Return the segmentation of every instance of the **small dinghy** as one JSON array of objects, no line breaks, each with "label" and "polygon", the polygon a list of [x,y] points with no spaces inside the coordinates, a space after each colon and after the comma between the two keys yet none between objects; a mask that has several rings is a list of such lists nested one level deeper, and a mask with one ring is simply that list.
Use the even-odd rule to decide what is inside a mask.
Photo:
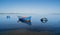
[{"label": "small dinghy", "polygon": [[28,17],[24,16],[19,16],[18,18],[18,22],[23,22],[24,23],[31,24],[31,16]]}]

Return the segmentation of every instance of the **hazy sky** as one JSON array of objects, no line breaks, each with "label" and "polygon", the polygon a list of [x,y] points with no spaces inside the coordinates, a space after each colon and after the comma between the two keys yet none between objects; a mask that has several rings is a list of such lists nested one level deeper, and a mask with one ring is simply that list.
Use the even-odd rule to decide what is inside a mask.
[{"label": "hazy sky", "polygon": [[41,14],[48,13],[60,13],[60,1],[58,0],[0,0],[0,13],[37,13]]}]

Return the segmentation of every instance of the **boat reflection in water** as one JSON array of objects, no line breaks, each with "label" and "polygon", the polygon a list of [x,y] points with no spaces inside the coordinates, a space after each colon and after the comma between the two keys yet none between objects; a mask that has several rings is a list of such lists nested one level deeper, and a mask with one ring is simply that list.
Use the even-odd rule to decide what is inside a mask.
[{"label": "boat reflection in water", "polygon": [[10,19],[10,16],[6,16],[7,19]]},{"label": "boat reflection in water", "polygon": [[27,23],[25,24],[31,25],[31,16],[28,17],[24,16],[18,16],[18,22]]}]

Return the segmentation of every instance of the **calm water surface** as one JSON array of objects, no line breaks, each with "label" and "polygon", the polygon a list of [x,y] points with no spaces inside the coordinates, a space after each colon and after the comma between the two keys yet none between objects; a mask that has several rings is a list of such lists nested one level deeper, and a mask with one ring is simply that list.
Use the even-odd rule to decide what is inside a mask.
[{"label": "calm water surface", "polygon": [[[22,28],[27,29],[31,31],[40,31],[38,32],[43,31],[49,31],[53,32],[60,33],[60,15],[42,15],[44,16],[38,15],[33,15],[21,14],[23,15],[19,14],[0,14],[0,31],[4,29],[13,29]],[[16,16],[31,16],[31,24],[33,25],[29,25],[25,23],[21,23],[23,22],[19,23],[16,21],[18,21],[18,17]],[[39,20],[43,17],[46,17],[48,19],[47,23],[43,23]],[[10,18],[5,17],[7,16],[10,16]]]}]

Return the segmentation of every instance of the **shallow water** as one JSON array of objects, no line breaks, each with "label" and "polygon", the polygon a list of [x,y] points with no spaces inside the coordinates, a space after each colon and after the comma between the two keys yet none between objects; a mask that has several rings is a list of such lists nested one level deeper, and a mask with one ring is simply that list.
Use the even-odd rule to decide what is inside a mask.
[{"label": "shallow water", "polygon": [[[35,32],[48,31],[53,32],[57,34],[59,34],[60,32],[60,15],[42,15],[44,16],[38,15],[33,15],[21,14],[0,14],[0,31],[3,30],[3,32],[5,28],[5,30],[8,29],[16,29],[23,28],[28,30],[29,31],[37,31]],[[16,22],[18,21],[18,16],[31,16],[31,24],[33,25],[29,25],[25,23],[19,22],[21,23]],[[43,17],[45,17],[49,20],[45,23],[43,23],[39,20]],[[7,16],[10,16],[10,18],[5,17]]]}]

